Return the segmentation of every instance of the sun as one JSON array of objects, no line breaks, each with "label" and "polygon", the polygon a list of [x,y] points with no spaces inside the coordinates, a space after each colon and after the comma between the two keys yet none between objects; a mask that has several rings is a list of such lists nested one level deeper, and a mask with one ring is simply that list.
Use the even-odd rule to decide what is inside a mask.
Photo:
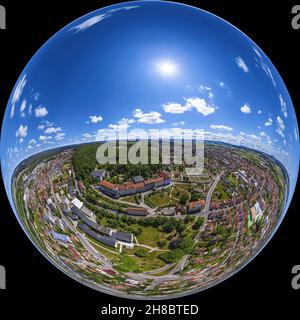
[{"label": "sun", "polygon": [[156,69],[161,75],[169,77],[175,76],[178,72],[178,65],[172,61],[170,60],[161,60],[156,63]]}]

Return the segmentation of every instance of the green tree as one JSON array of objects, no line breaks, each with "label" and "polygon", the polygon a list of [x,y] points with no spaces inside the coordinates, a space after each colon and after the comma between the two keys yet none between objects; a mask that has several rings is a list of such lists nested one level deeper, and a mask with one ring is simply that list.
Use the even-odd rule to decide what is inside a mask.
[{"label": "green tree", "polygon": [[149,254],[147,249],[145,248],[139,248],[135,251],[135,255],[139,257],[147,257]]},{"label": "green tree", "polygon": [[180,200],[180,204],[182,205],[185,205],[189,199],[188,195],[185,193],[181,196]]},{"label": "green tree", "polygon": [[204,222],[204,218],[202,217],[198,217],[196,221],[192,227],[192,229],[197,230],[202,226]]},{"label": "green tree", "polygon": [[159,240],[157,243],[158,247],[161,248],[166,246],[168,242],[165,240]]}]

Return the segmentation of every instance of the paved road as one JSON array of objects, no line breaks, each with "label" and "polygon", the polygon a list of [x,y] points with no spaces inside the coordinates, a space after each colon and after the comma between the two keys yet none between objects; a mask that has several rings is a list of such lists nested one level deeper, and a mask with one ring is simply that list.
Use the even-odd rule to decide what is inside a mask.
[{"label": "paved road", "polygon": [[175,264],[173,263],[169,263],[171,264],[166,264],[166,265],[160,268],[153,270],[144,272],[144,274],[151,274],[149,275],[153,274],[156,275],[154,274],[160,273],[164,271],[169,269],[170,268]]},{"label": "paved road", "polygon": [[175,274],[182,271],[186,265],[189,259],[190,255],[185,255],[177,264],[173,270],[171,270],[169,274]]},{"label": "paved road", "polygon": [[[175,274],[178,273],[182,271],[186,265],[189,259],[190,255],[185,255],[177,264],[174,269],[171,270],[167,275],[163,276],[158,276],[149,286],[145,288],[146,291],[150,291],[154,289],[159,285],[167,280],[170,280],[175,279],[179,277],[180,276]],[[169,267],[170,267],[170,265],[166,265]],[[163,268],[166,269],[168,268]]]},{"label": "paved road", "polygon": [[203,211],[204,212],[209,212],[211,199],[213,193],[224,172],[223,170],[216,178],[209,190],[207,194],[205,205],[205,207]]},{"label": "paved road", "polygon": [[76,235],[81,241],[83,245],[90,254],[96,259],[103,263],[104,268],[112,268],[112,265],[110,261],[104,256],[99,253],[89,242],[80,232],[78,232],[71,222],[67,218],[62,215],[62,219],[67,225]]},{"label": "paved road", "polygon": [[78,194],[82,195],[78,186],[78,182],[75,176],[75,172],[74,171],[73,166],[71,166],[71,171],[73,178],[75,182],[75,188],[78,193]]}]

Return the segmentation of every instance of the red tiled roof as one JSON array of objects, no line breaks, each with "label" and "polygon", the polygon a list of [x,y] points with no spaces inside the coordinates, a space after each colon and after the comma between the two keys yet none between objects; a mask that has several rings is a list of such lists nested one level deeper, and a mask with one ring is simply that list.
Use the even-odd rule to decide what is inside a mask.
[{"label": "red tiled roof", "polygon": [[188,205],[189,209],[191,209],[197,206],[204,206],[205,203],[204,200],[199,200],[201,201],[190,202]]},{"label": "red tiled roof", "polygon": [[164,181],[164,177],[162,176],[160,176],[160,177],[148,179],[143,182],[137,183],[133,183],[127,182],[121,185],[117,185],[113,184],[106,180],[104,180],[99,184],[102,186],[109,189],[114,190],[112,189],[125,190],[134,189],[136,190],[143,189],[145,185],[152,183],[159,183]]},{"label": "red tiled roof", "polygon": [[166,172],[162,171],[160,174],[160,176],[164,178],[164,179],[168,179],[169,178],[169,174]]},{"label": "red tiled roof", "polygon": [[142,181],[141,183],[137,183],[132,185],[133,188],[136,189],[143,189],[144,188],[144,184]]},{"label": "red tiled roof", "polygon": [[162,177],[159,177],[155,178],[147,179],[145,182],[145,184],[156,183],[158,183],[164,181],[164,178]]},{"label": "red tiled roof", "polygon": [[145,208],[137,208],[131,207],[133,208],[127,208],[127,211],[144,212],[149,211]]},{"label": "red tiled roof", "polygon": [[115,189],[116,187],[117,186],[113,184],[108,181],[104,180],[100,183],[100,185],[109,189]]}]

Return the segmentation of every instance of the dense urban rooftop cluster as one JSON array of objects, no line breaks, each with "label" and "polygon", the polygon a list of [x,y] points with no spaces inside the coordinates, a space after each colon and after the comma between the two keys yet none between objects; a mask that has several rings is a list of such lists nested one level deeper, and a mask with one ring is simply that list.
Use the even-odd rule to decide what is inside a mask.
[{"label": "dense urban rooftop cluster", "polygon": [[42,250],[46,251],[56,263],[63,264],[68,271],[72,270],[77,277],[95,286],[109,287],[114,290],[144,295],[167,294],[206,286],[233,271],[247,261],[259,248],[273,229],[283,206],[285,195],[285,179],[276,163],[253,151],[225,146],[208,145],[205,149],[205,172],[198,176],[187,176],[184,167],[172,164],[167,170],[154,171],[153,176],[145,179],[142,172],[129,178],[97,165],[85,178],[77,174],[72,161],[77,151],[71,148],[58,152],[53,156],[42,159],[29,170],[25,169],[19,173],[15,183],[15,200],[26,226]]}]

